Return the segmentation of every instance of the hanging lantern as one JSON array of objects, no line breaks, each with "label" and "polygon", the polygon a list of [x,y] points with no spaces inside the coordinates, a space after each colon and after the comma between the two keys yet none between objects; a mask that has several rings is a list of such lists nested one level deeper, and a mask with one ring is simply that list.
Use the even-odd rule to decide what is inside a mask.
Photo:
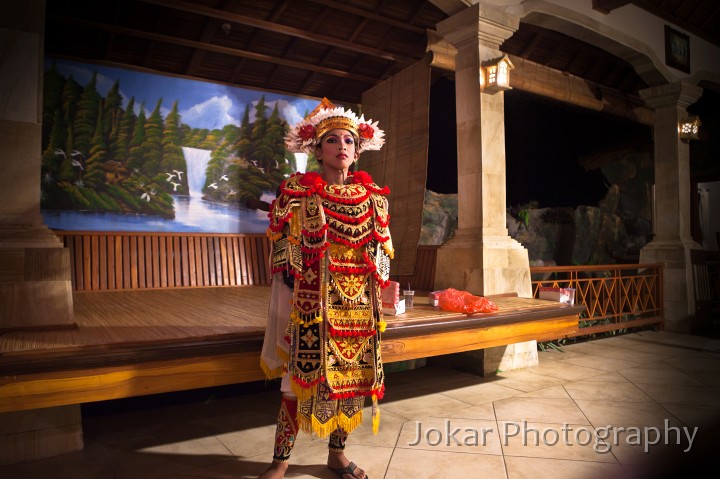
[{"label": "hanging lantern", "polygon": [[700,120],[698,116],[689,116],[684,119],[678,123],[678,135],[681,140],[687,142],[691,140],[699,140],[699,129],[701,125]]},{"label": "hanging lantern", "polygon": [[510,70],[514,68],[514,66],[506,54],[503,57],[487,62],[483,65],[483,71],[481,77],[481,87],[484,91],[495,92],[511,89],[510,82]]}]

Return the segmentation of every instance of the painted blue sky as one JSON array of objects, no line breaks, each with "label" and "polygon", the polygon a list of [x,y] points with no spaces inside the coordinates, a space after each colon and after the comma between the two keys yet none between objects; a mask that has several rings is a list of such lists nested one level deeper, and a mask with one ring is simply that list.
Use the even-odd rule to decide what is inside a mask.
[{"label": "painted blue sky", "polygon": [[[81,85],[85,86],[96,72],[98,93],[105,96],[116,80],[118,80],[125,107],[130,98],[134,97],[137,112],[144,101],[146,113],[150,114],[159,99],[163,99],[161,113],[166,116],[177,99],[182,122],[194,128],[220,128],[228,124],[239,125],[246,107],[250,104],[254,106],[264,93],[269,115],[276,102],[282,117],[291,125],[298,121],[318,104],[319,99],[308,99],[212,83],[138,72],[130,70],[48,58],[45,66],[48,70],[54,62],[58,71],[66,78],[71,76]],[[255,114],[254,107],[250,114],[250,120],[254,122]]]}]

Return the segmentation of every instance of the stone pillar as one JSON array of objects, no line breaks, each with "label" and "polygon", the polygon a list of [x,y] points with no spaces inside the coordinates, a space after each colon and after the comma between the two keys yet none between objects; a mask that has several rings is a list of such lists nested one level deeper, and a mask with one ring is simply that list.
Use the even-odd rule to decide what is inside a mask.
[{"label": "stone pillar", "polygon": [[458,168],[458,227],[454,237],[438,250],[435,285],[438,289],[452,287],[481,295],[488,295],[514,292],[523,297],[532,297],[528,254],[525,248],[509,236],[506,224],[506,168],[504,122],[504,92],[488,92],[480,90],[481,63],[501,57],[499,46],[519,28],[519,19],[496,7],[477,3],[438,24],[438,33],[457,48],[455,62]]},{"label": "stone pillar", "polygon": [[[506,223],[506,169],[503,92],[481,91],[480,81],[482,62],[501,58],[500,45],[518,29],[520,20],[497,7],[484,4],[477,4],[467,8],[438,24],[438,33],[458,50],[455,59],[458,171],[458,227],[454,237],[438,250],[435,281],[436,289],[451,287],[480,295],[489,295],[513,292],[522,297],[532,297],[528,252],[522,245],[509,236]],[[507,370],[536,365],[538,361],[536,340],[511,345],[434,358],[432,362],[460,368],[487,376],[494,375],[497,370]]]},{"label": "stone pillar", "polygon": [[43,59],[44,0],[29,0],[17,3],[3,14],[0,24],[0,133],[0,153],[2,173],[0,179],[0,331],[55,327],[72,327],[73,321],[69,255],[59,240],[43,223],[40,210],[41,132]]},{"label": "stone pillar", "polygon": [[[68,328],[74,325],[69,254],[55,235],[43,223],[40,210],[41,132],[44,18],[45,0],[25,0],[21,2],[7,2],[0,19],[0,333],[20,330]],[[79,404],[32,411],[21,411],[0,414],[0,465],[80,450],[83,446]]]},{"label": "stone pillar", "polygon": [[648,88],[639,92],[642,98],[655,112],[653,131],[654,142],[655,192],[655,237],[640,252],[640,263],[664,263],[664,303],[665,329],[671,331],[688,332],[690,323],[689,319],[694,313],[693,277],[690,256],[690,249],[703,249],[691,237],[691,197],[689,145],[679,139],[677,124],[687,113],[686,108],[701,97],[703,89],[698,86],[681,81],[674,83]]}]

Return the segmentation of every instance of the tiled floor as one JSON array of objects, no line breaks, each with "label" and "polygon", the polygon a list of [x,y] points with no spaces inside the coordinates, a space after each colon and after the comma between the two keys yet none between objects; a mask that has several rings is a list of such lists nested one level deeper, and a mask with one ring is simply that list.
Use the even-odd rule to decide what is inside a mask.
[{"label": "tiled floor", "polygon": [[[701,468],[717,450],[714,434],[720,431],[720,340],[662,332],[645,332],[565,346],[564,352],[540,352],[540,365],[487,378],[430,366],[388,374],[386,399],[381,402],[381,427],[378,435],[373,435],[368,420],[348,440],[347,455],[366,470],[370,478],[455,478],[514,479],[548,477],[555,479],[584,478],[613,478],[702,477],[694,468]],[[52,478],[144,479],[149,478],[245,478],[258,476],[270,461],[279,393],[276,387],[256,384],[253,391],[204,390],[182,395],[155,397],[98,404],[84,410],[85,451],[24,464],[0,467],[0,477],[17,479]],[[326,441],[300,435],[287,478],[335,478],[325,467]]]}]

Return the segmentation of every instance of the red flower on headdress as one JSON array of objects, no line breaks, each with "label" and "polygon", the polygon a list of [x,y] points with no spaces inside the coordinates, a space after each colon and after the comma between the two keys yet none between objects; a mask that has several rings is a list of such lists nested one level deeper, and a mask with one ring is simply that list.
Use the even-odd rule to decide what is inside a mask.
[{"label": "red flower on headdress", "polygon": [[298,134],[302,139],[304,141],[310,140],[311,139],[315,136],[316,130],[314,126],[310,124],[306,124],[300,128]]},{"label": "red flower on headdress", "polygon": [[367,185],[373,183],[372,177],[367,172],[363,171],[358,171],[353,174],[351,179],[352,183],[356,184],[360,184]]},{"label": "red flower on headdress", "polygon": [[369,124],[365,123],[358,125],[359,135],[362,139],[372,139],[374,135],[374,130]]},{"label": "red flower on headdress", "polygon": [[324,181],[319,173],[315,172],[308,172],[303,174],[301,179],[299,181],[300,185],[310,188],[323,187]]}]

